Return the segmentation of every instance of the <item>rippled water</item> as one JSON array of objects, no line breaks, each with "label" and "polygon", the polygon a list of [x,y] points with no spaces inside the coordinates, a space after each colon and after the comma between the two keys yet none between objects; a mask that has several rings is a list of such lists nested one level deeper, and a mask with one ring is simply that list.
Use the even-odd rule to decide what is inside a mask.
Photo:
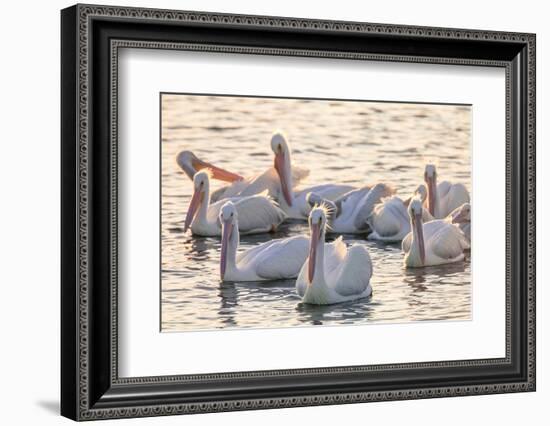
[{"label": "rippled water", "polygon": [[[390,245],[367,241],[364,236],[344,235],[346,244],[357,242],[368,245],[374,267],[371,299],[319,307],[302,304],[294,289],[294,281],[251,283],[219,283],[219,239],[196,237],[183,233],[182,227],[192,191],[192,183],[176,164],[175,157],[180,150],[191,150],[200,158],[246,176],[261,172],[273,164],[269,138],[275,129],[282,129],[289,137],[293,151],[293,161],[311,170],[305,185],[329,182],[350,183],[360,185],[381,181],[392,184],[400,195],[407,197],[422,180],[424,164],[428,161],[437,163],[439,178],[463,182],[470,190],[470,138],[471,112],[468,106],[276,99],[163,94],[162,99],[162,269],[161,331],[179,331],[233,327],[253,327],[260,328],[317,325],[360,324],[375,322],[403,322],[423,320],[463,320],[471,318],[471,272],[469,259],[455,264],[416,269],[405,269],[399,243]],[[308,233],[306,223],[292,222],[283,225],[276,234],[241,236],[240,251],[270,239]],[[224,183],[213,182],[213,190]]]}]

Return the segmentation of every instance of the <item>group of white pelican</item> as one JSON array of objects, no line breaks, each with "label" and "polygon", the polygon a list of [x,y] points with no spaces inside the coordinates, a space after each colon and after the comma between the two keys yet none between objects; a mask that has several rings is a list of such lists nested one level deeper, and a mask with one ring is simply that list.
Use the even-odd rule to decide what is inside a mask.
[{"label": "group of white pelican", "polygon": [[[372,261],[365,245],[357,244],[347,247],[341,236],[331,243],[324,242],[326,233],[353,234],[367,234],[367,239],[385,242],[402,242],[405,267],[421,267],[456,262],[464,260],[464,252],[470,248],[470,196],[464,184],[437,181],[437,171],[433,164],[425,165],[424,182],[406,199],[398,197],[389,185],[382,183],[358,188],[350,185],[326,183],[297,190],[297,186],[309,173],[293,164],[289,142],[283,133],[277,132],[271,137],[271,146],[274,156],[274,165],[261,174],[247,177],[228,171],[198,158],[188,150],[177,154],[177,163],[193,182],[194,190],[184,223],[184,233],[190,228],[194,235],[221,237],[220,276],[222,281],[254,281],[288,279],[296,278],[296,289],[304,303],[321,305],[337,303],[367,297],[373,293],[370,281],[373,271]],[[238,253],[240,235],[270,232],[274,231],[287,219],[308,220],[310,234],[272,240]],[[210,179],[225,181],[227,185],[215,191],[210,191]]]}]

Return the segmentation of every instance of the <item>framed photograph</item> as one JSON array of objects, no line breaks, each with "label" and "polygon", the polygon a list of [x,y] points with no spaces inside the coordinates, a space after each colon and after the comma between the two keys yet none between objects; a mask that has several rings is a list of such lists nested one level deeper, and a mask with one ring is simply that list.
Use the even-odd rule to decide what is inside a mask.
[{"label": "framed photograph", "polygon": [[62,306],[61,413],[74,420],[133,417],[471,395],[535,390],[535,34],[84,5],[77,5],[61,11],[62,87]]}]

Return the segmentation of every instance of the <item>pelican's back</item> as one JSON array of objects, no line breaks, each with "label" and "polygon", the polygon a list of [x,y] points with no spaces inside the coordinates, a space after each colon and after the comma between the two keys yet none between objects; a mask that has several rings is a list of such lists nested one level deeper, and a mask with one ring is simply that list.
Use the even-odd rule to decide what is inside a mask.
[{"label": "pelican's back", "polygon": [[371,277],[373,271],[371,258],[365,246],[356,244],[350,247],[347,251],[345,258],[341,263],[335,272],[333,279],[328,281],[332,281],[333,288],[339,295],[347,297],[349,296],[360,295],[366,291],[369,287]]}]

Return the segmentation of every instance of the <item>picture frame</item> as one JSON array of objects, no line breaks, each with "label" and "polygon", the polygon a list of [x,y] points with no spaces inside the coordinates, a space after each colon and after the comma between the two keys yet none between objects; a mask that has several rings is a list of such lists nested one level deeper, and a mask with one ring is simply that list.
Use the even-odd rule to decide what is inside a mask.
[{"label": "picture frame", "polygon": [[[62,242],[61,259],[61,414],[74,420],[86,420],[306,406],[533,391],[536,383],[535,346],[535,59],[536,38],[534,34],[303,19],[87,5],[76,5],[61,11],[62,90],[61,145]],[[119,377],[118,290],[118,210],[117,91],[121,76],[117,74],[117,50],[127,47],[142,49],[189,49],[229,53],[377,61],[499,67],[506,71],[506,257],[506,357],[463,360],[307,368],[140,377]]]}]

